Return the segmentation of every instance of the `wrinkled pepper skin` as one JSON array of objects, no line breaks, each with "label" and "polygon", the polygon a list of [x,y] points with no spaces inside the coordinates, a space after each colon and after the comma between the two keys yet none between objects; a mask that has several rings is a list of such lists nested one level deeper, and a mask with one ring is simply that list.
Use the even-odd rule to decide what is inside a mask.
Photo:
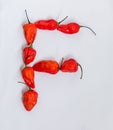
[{"label": "wrinkled pepper skin", "polygon": [[57,30],[64,33],[69,34],[74,34],[78,32],[79,32],[80,28],[80,25],[76,23],[70,23],[66,24],[62,24],[57,27]]},{"label": "wrinkled pepper skin", "polygon": [[35,64],[34,65],[33,67],[34,71],[43,72],[52,74],[56,74],[59,70],[59,65],[56,61],[50,60],[43,60],[41,61],[40,61]]},{"label": "wrinkled pepper skin", "polygon": [[28,87],[33,88],[35,88],[34,77],[34,71],[32,67],[24,67],[26,68],[22,69],[21,74],[22,72],[22,76],[25,82],[28,86]]},{"label": "wrinkled pepper skin", "polygon": [[45,30],[55,30],[56,29],[58,25],[57,21],[53,20],[55,19],[50,19],[48,20],[40,20],[36,22],[35,21],[35,25],[38,29]]},{"label": "wrinkled pepper skin", "polygon": [[30,47],[25,47],[23,50],[23,58],[24,62],[26,65],[34,61],[34,60],[36,56],[36,50]]},{"label": "wrinkled pepper skin", "polygon": [[26,24],[23,25],[24,35],[28,45],[32,44],[34,41],[37,33],[37,29],[35,25],[36,24],[30,23]]},{"label": "wrinkled pepper skin", "polygon": [[29,91],[24,92],[23,97],[22,99],[23,103],[24,106],[27,111],[31,111],[37,103],[38,99],[38,93],[36,91],[32,90],[27,90]]},{"label": "wrinkled pepper skin", "polygon": [[63,72],[76,72],[78,69],[78,64],[76,60],[71,58],[72,59],[65,60],[62,64],[60,70]]}]

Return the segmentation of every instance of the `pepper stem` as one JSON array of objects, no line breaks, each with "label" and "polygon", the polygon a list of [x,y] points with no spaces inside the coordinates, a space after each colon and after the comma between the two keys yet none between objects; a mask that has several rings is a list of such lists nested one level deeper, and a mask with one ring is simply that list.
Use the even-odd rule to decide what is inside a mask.
[{"label": "pepper stem", "polygon": [[66,16],[66,17],[62,19],[62,20],[57,23],[60,24],[68,18],[68,16]]},{"label": "pepper stem", "polygon": [[25,69],[27,66],[27,64],[25,64]]},{"label": "pepper stem", "polygon": [[28,47],[33,48],[33,45],[32,44]]},{"label": "pepper stem", "polygon": [[59,68],[60,70],[63,63],[64,59],[64,58],[62,57]]},{"label": "pepper stem", "polygon": [[95,36],[96,34],[94,31],[94,30],[87,26],[82,26],[82,25],[79,27],[83,27],[89,29]]},{"label": "pepper stem", "polygon": [[29,24],[31,23],[28,17],[27,10],[25,8],[25,12],[27,20]]},{"label": "pepper stem", "polygon": [[[17,82],[25,85],[26,85],[26,83],[19,81]],[[29,90],[32,90],[31,87],[27,86]]]},{"label": "pepper stem", "polygon": [[19,81],[17,82],[25,85],[26,85],[24,82]]},{"label": "pepper stem", "polygon": [[78,63],[79,68],[80,66],[81,74],[80,79],[82,79],[83,75],[83,70],[82,66]]},{"label": "pepper stem", "polygon": [[31,87],[28,86],[29,90],[32,91]]}]

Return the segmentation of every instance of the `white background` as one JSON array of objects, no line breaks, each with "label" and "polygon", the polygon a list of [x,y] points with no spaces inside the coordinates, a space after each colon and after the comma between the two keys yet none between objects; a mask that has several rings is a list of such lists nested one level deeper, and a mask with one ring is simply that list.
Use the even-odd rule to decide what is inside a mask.
[{"label": "white background", "polygon": [[[42,0],[0,0],[0,130],[113,130],[113,56],[113,1],[111,0]],[[22,92],[26,89],[25,85],[17,83],[19,81],[23,81],[20,71],[23,66],[22,53],[22,49],[26,44],[23,33],[22,25],[27,22],[24,10],[27,9],[30,20],[33,22],[40,19],[46,19],[53,18],[59,21],[67,15],[70,17],[63,23],[67,23],[71,21],[80,23],[82,25],[90,26],[97,34],[95,37],[88,29],[82,28],[79,33],[72,35],[67,35],[55,30],[54,32],[38,30],[36,39],[34,43],[34,47],[37,51],[37,57],[33,63],[42,59],[53,59],[60,62],[62,57],[67,58],[75,58],[82,66],[84,71],[84,75],[82,80],[79,79],[80,75],[80,70],[76,73],[64,73],[60,72],[56,75],[51,75],[43,73],[35,73],[35,78],[36,90],[39,94],[38,104],[36,106],[31,112],[27,112],[24,108],[21,100],[22,98]]]}]

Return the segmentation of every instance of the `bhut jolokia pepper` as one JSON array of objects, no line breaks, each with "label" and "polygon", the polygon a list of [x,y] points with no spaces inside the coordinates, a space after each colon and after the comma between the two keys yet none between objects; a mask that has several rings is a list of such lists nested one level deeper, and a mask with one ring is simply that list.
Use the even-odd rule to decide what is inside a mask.
[{"label": "bhut jolokia pepper", "polygon": [[82,67],[75,59],[71,58],[70,59],[63,61],[62,62],[60,69],[62,72],[77,72],[78,70],[78,66],[79,66],[81,70],[81,74],[80,79],[82,79],[83,75],[83,71]]},{"label": "bhut jolokia pepper", "polygon": [[58,27],[60,23],[61,24],[68,16],[65,17],[65,18],[58,22],[57,21],[53,19],[43,20],[36,21],[35,24],[38,29],[47,30],[53,30],[57,29],[57,25]]},{"label": "bhut jolokia pepper", "polygon": [[79,32],[80,28],[84,28],[82,27],[87,28],[89,29],[89,30],[93,32],[94,35],[96,35],[96,34],[90,27],[86,26],[79,25],[78,23],[73,22],[66,24],[62,24],[58,26],[57,25],[57,30],[66,34],[74,34]]},{"label": "bhut jolokia pepper", "polygon": [[37,103],[38,99],[38,93],[34,90],[30,89],[26,91],[23,93],[23,99],[22,97],[23,104],[25,108],[27,111],[31,111]]},{"label": "bhut jolokia pepper", "polygon": [[40,61],[33,65],[33,67],[34,71],[43,72],[49,73],[52,74],[56,74],[59,70],[59,65],[56,61],[52,60],[43,60],[41,61]]},{"label": "bhut jolokia pepper", "polygon": [[23,50],[23,58],[24,62],[26,65],[30,63],[35,59],[36,55],[36,50],[32,48],[32,46],[28,47],[25,47]]},{"label": "bhut jolokia pepper", "polygon": [[34,41],[37,33],[37,29],[34,23],[31,23],[28,17],[27,12],[25,9],[26,16],[28,21],[28,23],[23,25],[24,35],[28,45],[32,44]]},{"label": "bhut jolokia pepper", "polygon": [[25,82],[28,86],[28,87],[33,88],[35,88],[34,75],[35,77],[34,72],[34,71],[32,67],[26,67],[24,68],[23,68],[21,72],[22,74],[22,76]]}]

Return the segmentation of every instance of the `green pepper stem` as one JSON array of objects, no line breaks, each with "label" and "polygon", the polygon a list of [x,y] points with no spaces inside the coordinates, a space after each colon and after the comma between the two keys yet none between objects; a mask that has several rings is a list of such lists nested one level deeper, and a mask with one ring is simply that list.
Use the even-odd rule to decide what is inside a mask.
[{"label": "green pepper stem", "polygon": [[29,24],[31,23],[28,17],[27,10],[25,8],[25,12],[27,20]]},{"label": "green pepper stem", "polygon": [[19,81],[17,82],[25,85],[26,85],[24,82]]},{"label": "green pepper stem", "polygon": [[27,67],[26,63],[25,65],[25,69]]},{"label": "green pepper stem", "polygon": [[29,90],[32,91],[31,87],[28,86]]},{"label": "green pepper stem", "polygon": [[62,19],[62,20],[57,23],[60,24],[68,18],[68,16],[66,16],[66,17]]},{"label": "green pepper stem", "polygon": [[59,71],[61,69],[64,59],[63,57],[62,57],[59,68]]},{"label": "green pepper stem", "polygon": [[[26,85],[26,83],[19,81],[17,82],[25,85]],[[31,87],[27,86],[29,90],[32,90]]]},{"label": "green pepper stem", "polygon": [[83,27],[89,29],[95,36],[96,34],[94,31],[94,30],[87,26],[84,26],[80,25],[80,27]]},{"label": "green pepper stem", "polygon": [[81,74],[80,79],[82,79],[83,75],[83,70],[82,66],[78,63],[79,68],[80,66]]},{"label": "green pepper stem", "polygon": [[31,45],[28,47],[33,48],[33,44],[29,44]]}]

